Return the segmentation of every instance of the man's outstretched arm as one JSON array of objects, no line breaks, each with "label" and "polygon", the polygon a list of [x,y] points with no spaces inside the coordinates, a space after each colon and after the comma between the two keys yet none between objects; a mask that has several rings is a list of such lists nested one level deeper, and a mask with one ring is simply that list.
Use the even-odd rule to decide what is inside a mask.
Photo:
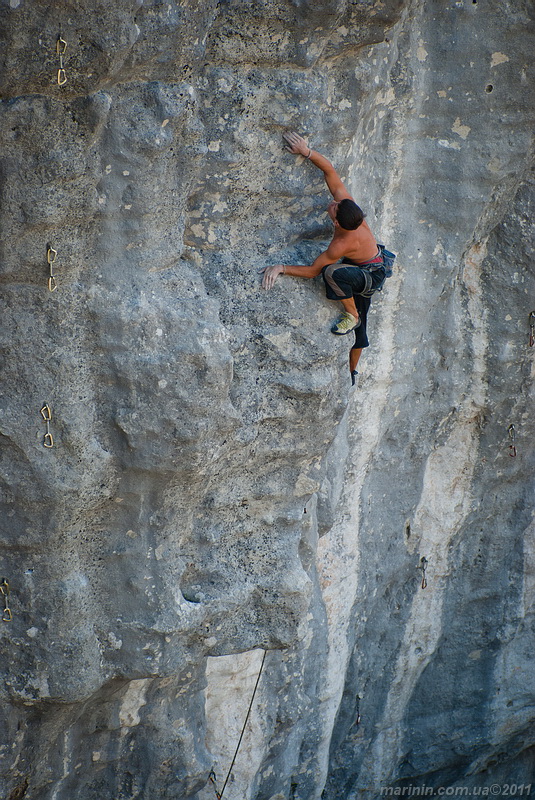
[{"label": "man's outstretched arm", "polygon": [[294,154],[300,154],[308,159],[324,173],[324,177],[328,187],[335,201],[339,202],[344,199],[353,199],[347,190],[331,162],[318,152],[310,148],[302,137],[294,132],[283,134],[284,138],[288,143],[287,149]]},{"label": "man's outstretched arm", "polygon": [[302,265],[275,265],[262,269],[263,274],[262,287],[269,290],[274,284],[278,275],[282,273],[290,276],[306,278],[313,278],[320,274],[323,268],[330,264],[336,263],[344,254],[339,245],[332,243],[328,249],[319,255],[315,260],[312,265],[300,266]]}]

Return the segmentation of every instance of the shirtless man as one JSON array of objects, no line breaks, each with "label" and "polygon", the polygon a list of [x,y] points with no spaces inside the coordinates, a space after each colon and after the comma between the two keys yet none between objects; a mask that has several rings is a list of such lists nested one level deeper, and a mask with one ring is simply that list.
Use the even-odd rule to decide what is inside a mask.
[{"label": "shirtless man", "polygon": [[[344,311],[331,328],[332,333],[343,335],[355,330],[355,343],[350,352],[349,366],[353,384],[355,384],[357,372],[356,368],[363,349],[369,345],[366,333],[366,319],[372,292],[381,287],[385,277],[382,254],[361,210],[348,192],[333,166],[324,156],[308,147],[304,139],[296,133],[284,133],[284,137],[288,144],[287,151],[301,155],[308,159],[324,173],[324,177],[333,199],[326,210],[334,224],[334,236],[327,250],[320,254],[310,266],[288,265],[274,265],[263,270],[262,286],[267,289],[272,288],[279,274],[312,279],[323,272],[327,298],[341,301]],[[343,258],[343,264],[336,263]],[[362,296],[363,291],[369,296]]]}]

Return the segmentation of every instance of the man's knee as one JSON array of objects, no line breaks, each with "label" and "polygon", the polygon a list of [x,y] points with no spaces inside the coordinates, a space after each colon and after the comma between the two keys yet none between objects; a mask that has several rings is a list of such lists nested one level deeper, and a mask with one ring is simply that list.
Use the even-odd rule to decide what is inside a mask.
[{"label": "man's knee", "polygon": [[339,264],[332,264],[325,268],[323,275],[326,282],[336,297],[341,300],[344,299],[348,299],[346,290],[339,285],[335,278],[334,273],[341,268]]}]

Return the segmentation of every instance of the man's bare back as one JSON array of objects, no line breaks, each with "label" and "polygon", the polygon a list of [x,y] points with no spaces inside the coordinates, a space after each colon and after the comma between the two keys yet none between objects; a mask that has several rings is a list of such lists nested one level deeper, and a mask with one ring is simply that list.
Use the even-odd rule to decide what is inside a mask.
[{"label": "man's bare back", "polygon": [[355,231],[346,231],[339,227],[335,228],[332,242],[336,245],[343,247],[344,252],[340,257],[347,258],[359,265],[367,262],[377,256],[379,250],[374,236],[365,219]]}]

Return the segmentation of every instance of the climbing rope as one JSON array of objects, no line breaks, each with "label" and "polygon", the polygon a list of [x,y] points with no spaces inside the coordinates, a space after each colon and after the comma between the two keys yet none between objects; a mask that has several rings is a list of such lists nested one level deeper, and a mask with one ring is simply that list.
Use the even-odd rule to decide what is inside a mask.
[{"label": "climbing rope", "polygon": [[9,606],[9,597],[10,591],[9,582],[4,578],[0,584],[0,594],[2,595],[4,602],[4,607],[2,617],[2,621],[11,621],[13,618],[11,610]]},{"label": "climbing rope", "polygon": [[428,561],[423,555],[420,560],[420,564],[417,568],[422,571],[422,575],[421,588],[423,589],[427,588],[427,583],[426,572]]},{"label": "climbing rope", "polygon": [[215,793],[217,800],[221,800],[223,796],[226,787],[231,775],[241,744],[252,709],[253,704],[264,666],[267,654],[267,651],[264,651],[262,660],[247,712],[245,719],[232,761],[226,776],[221,792],[217,792],[216,779],[216,775],[214,770],[212,770],[209,776],[209,781],[213,784]]},{"label": "climbing rope", "polygon": [[46,432],[44,436],[43,444],[45,448],[51,448],[54,446],[54,442],[50,428],[50,423],[52,420],[52,414],[51,409],[48,403],[45,403],[40,412],[42,417],[46,424]]},{"label": "climbing rope", "polygon": [[515,425],[511,424],[508,429],[509,438],[510,442],[509,447],[509,455],[512,457],[516,457],[517,453],[516,444],[516,434]]},{"label": "climbing rope", "polygon": [[57,285],[56,278],[54,274],[53,265],[56,259],[57,255],[57,251],[48,244],[47,253],[47,261],[49,268],[48,288],[50,292],[54,292],[58,288]]}]

